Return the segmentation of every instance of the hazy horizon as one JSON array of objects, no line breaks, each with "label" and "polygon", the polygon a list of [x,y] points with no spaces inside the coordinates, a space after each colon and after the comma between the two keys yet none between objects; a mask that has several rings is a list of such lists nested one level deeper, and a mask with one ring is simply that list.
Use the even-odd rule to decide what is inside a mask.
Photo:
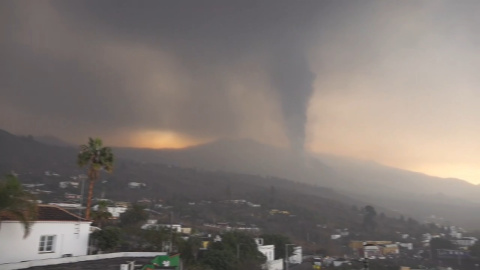
[{"label": "hazy horizon", "polygon": [[299,3],[288,1],[138,1],[90,1],[72,2],[39,0],[27,2],[3,0],[0,5],[2,40],[0,44],[0,128],[16,134],[51,135],[79,144],[90,136],[103,138],[106,144],[150,148],[180,148],[225,138],[248,138],[273,145],[375,161],[390,166],[442,177],[457,178],[480,184],[479,154],[480,144],[480,80],[476,72],[480,66],[478,52],[480,18],[476,13],[480,3],[476,1],[404,1],[398,2],[372,1],[303,1]]}]

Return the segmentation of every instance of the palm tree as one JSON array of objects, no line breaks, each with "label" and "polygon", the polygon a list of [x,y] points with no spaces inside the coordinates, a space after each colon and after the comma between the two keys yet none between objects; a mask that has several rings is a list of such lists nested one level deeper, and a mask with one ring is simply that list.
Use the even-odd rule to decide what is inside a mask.
[{"label": "palm tree", "polygon": [[98,208],[97,210],[92,212],[92,218],[95,222],[100,228],[104,225],[105,222],[112,218],[112,214],[108,211],[108,203],[105,201],[100,201],[98,204]]},{"label": "palm tree", "polygon": [[24,190],[21,184],[15,176],[11,174],[5,176],[4,180],[0,182],[0,223],[4,217],[15,219],[20,221],[24,227],[24,238],[27,237],[30,232],[32,221],[36,219],[38,211],[37,204],[32,195]]},{"label": "palm tree", "polygon": [[94,183],[98,178],[100,170],[104,170],[110,173],[113,171],[113,165],[114,157],[111,148],[107,147],[102,147],[102,140],[98,138],[89,138],[88,144],[80,146],[80,151],[77,157],[77,164],[81,167],[89,166],[88,167],[89,187],[85,217],[87,220],[90,219],[90,214],[93,192]]}]

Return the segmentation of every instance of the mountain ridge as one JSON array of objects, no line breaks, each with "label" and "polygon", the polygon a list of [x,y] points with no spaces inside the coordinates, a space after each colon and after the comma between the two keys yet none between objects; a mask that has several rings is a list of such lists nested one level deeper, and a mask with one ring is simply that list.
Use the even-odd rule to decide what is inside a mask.
[{"label": "mountain ridge", "polygon": [[[443,216],[452,221],[468,227],[480,227],[480,208],[478,187],[462,180],[445,179],[385,166],[374,162],[364,162],[349,158],[341,158],[325,154],[319,155],[300,155],[287,149],[277,148],[250,140],[224,140],[184,149],[171,149],[167,150],[112,147],[118,160],[132,160],[136,162],[172,165],[185,168],[196,168],[202,170],[218,171],[256,175],[263,177],[274,177],[334,190],[339,200],[343,200],[340,193],[356,201],[366,202],[389,209],[396,210],[399,215],[407,215],[420,219],[430,215]],[[75,148],[46,145],[31,138],[21,137],[0,130],[0,147],[5,149],[0,154],[0,167],[5,173],[13,169],[28,168],[28,164],[37,164],[48,169],[48,164],[55,163],[75,170]]]}]

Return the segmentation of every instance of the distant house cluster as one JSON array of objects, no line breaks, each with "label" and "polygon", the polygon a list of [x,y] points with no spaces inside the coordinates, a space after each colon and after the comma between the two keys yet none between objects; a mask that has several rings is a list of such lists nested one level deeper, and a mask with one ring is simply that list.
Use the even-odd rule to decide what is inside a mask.
[{"label": "distant house cluster", "polygon": [[141,229],[147,230],[152,229],[158,229],[162,228],[166,229],[170,229],[175,232],[187,235],[190,235],[192,232],[192,228],[188,227],[184,227],[180,224],[160,224],[159,225],[158,220],[150,219],[152,220],[148,220],[145,224],[141,226]]},{"label": "distant house cluster", "polygon": [[208,223],[204,223],[203,225],[206,229],[210,229],[216,231],[239,231],[256,232],[260,232],[260,228],[253,224],[247,225],[248,224],[242,222],[238,222],[234,224],[230,224],[229,222],[218,222],[214,224]]},{"label": "distant house cluster", "polygon": [[398,242],[394,243],[391,241],[350,241],[350,247],[358,256],[367,258],[376,259],[381,259],[390,256],[395,256],[399,254],[402,247],[409,250],[413,249],[413,243],[402,243]]},{"label": "distant house cluster", "polygon": [[146,183],[138,182],[130,182],[129,181],[128,186],[130,189],[135,189],[144,188],[148,185]]},{"label": "distant house cluster", "polygon": [[231,200],[227,200],[222,202],[227,203],[239,205],[245,205],[256,208],[261,207],[261,206],[262,205],[251,202],[250,202],[244,199],[235,199]]},{"label": "distant house cluster", "polygon": [[270,215],[291,215],[290,212],[285,210],[271,209],[269,212]]}]

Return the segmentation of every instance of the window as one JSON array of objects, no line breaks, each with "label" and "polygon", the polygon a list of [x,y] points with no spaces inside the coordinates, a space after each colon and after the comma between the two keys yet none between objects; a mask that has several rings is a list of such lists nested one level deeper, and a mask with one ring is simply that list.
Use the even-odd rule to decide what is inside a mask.
[{"label": "window", "polygon": [[47,252],[54,252],[54,249],[55,235],[45,235],[40,237],[39,251],[40,253]]}]

